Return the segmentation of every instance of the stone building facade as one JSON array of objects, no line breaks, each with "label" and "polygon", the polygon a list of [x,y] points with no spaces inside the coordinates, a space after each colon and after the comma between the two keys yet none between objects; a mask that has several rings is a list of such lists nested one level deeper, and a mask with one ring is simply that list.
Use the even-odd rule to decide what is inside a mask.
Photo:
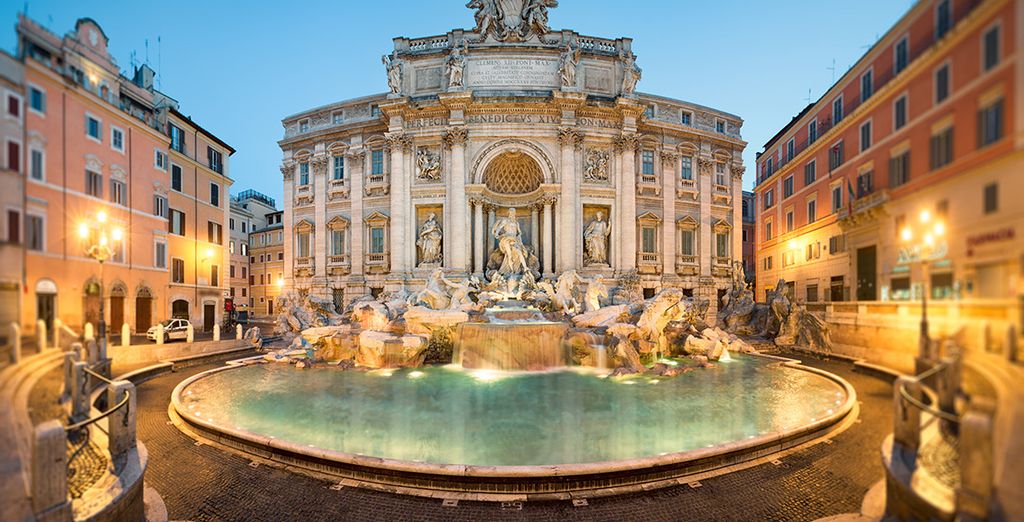
[{"label": "stone building facade", "polygon": [[283,210],[266,214],[266,225],[251,232],[249,240],[251,246],[249,263],[250,267],[249,280],[250,294],[249,309],[252,316],[258,318],[270,318],[275,314],[274,303],[284,287],[284,253]]},{"label": "stone building facade", "polygon": [[416,287],[438,266],[452,277],[486,276],[496,246],[490,228],[513,208],[533,265],[546,278],[571,270],[613,281],[636,272],[647,295],[663,287],[679,287],[711,298],[727,286],[733,258],[741,256],[740,211],[743,143],[740,117],[703,106],[634,91],[641,74],[628,38],[612,40],[548,29],[546,8],[529,3],[495,23],[478,10],[476,28],[420,39],[395,38],[393,52],[384,58],[390,93],[348,100],[285,117],[283,150],[285,286],[348,302],[365,294]]}]

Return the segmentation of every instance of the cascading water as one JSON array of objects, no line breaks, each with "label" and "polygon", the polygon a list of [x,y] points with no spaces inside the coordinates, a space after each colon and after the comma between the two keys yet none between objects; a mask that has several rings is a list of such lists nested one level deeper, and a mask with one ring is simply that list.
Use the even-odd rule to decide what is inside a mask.
[{"label": "cascading water", "polygon": [[462,323],[456,328],[453,340],[453,362],[465,368],[496,370],[540,370],[568,366],[570,359],[569,349],[563,342],[563,337],[568,328],[568,324],[548,321],[535,309],[516,307],[498,307],[485,311],[490,322]]}]

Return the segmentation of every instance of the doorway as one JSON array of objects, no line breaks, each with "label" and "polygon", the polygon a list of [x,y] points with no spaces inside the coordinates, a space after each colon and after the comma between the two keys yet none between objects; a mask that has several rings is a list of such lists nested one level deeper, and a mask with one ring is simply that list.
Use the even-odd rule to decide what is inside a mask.
[{"label": "doorway", "polygon": [[124,321],[124,296],[110,296],[110,302],[111,332],[118,334],[120,334],[121,328]]},{"label": "doorway", "polygon": [[877,299],[876,287],[877,285],[877,255],[876,246],[871,246],[857,249],[857,301],[872,301]]},{"label": "doorway", "polygon": [[171,318],[179,319],[184,319],[188,320],[190,315],[189,312],[189,302],[183,299],[179,299],[172,302],[172,309]]},{"label": "doorway", "polygon": [[135,309],[136,319],[135,332],[145,332],[151,327],[151,299],[147,297],[138,296],[135,301]]},{"label": "doorway", "polygon": [[203,314],[203,332],[211,332],[215,323],[215,313],[216,305],[214,304],[205,303],[203,306],[204,313]]},{"label": "doorway", "polygon": [[55,294],[41,294],[37,293],[37,318],[44,321],[48,330],[52,330],[54,318],[55,318]]}]

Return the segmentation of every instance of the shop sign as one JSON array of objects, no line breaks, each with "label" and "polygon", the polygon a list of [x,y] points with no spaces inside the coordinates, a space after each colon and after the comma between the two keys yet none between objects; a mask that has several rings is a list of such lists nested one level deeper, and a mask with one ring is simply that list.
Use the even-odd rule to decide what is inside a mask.
[{"label": "shop sign", "polygon": [[966,256],[973,256],[975,248],[989,244],[1013,240],[1015,237],[1015,229],[1010,227],[994,231],[970,236],[967,237],[967,245]]},{"label": "shop sign", "polygon": [[897,252],[897,264],[902,265],[924,260],[933,261],[945,258],[948,254],[949,250],[947,242],[941,240],[930,251],[923,253],[923,248],[919,245],[902,248]]}]

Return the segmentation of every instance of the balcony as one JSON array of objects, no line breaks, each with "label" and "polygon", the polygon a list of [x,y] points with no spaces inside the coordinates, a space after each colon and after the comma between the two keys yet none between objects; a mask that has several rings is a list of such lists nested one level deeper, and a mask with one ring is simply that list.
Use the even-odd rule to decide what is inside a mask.
[{"label": "balcony", "polygon": [[366,177],[365,196],[385,195],[389,194],[390,187],[389,180],[389,175],[381,173],[379,174],[371,174]]},{"label": "balcony", "polygon": [[729,185],[715,184],[713,186],[713,202],[728,205],[731,201],[731,193]]},{"label": "balcony", "polygon": [[350,192],[350,187],[347,179],[334,179],[329,182],[328,193],[328,199],[332,200],[349,198]]},{"label": "balcony", "polygon": [[657,274],[661,273],[662,266],[660,253],[638,252],[637,255],[637,269],[639,273],[646,274]]},{"label": "balcony", "polygon": [[313,205],[314,197],[311,184],[307,184],[305,185],[300,185],[296,188],[295,195],[295,206]]},{"label": "balcony", "polygon": [[389,253],[366,253],[364,261],[365,269],[367,273],[387,273],[391,269],[389,268],[390,262]]},{"label": "balcony", "polygon": [[661,193],[661,187],[657,175],[653,174],[641,174],[637,176],[637,184],[636,189],[638,195],[646,195],[659,196]]},{"label": "balcony", "polygon": [[312,275],[314,271],[314,258],[310,257],[296,257],[293,270],[296,277],[308,277]]},{"label": "balcony", "polygon": [[690,179],[685,179],[679,178],[677,186],[677,197],[679,198],[697,200],[699,192],[698,186],[696,180]]},{"label": "balcony", "polygon": [[692,255],[676,254],[676,273],[681,276],[690,275],[697,275],[699,271],[698,259],[696,255]]},{"label": "balcony", "polygon": [[881,189],[863,195],[852,201],[852,204],[846,205],[838,210],[838,219],[846,222],[850,224],[855,224],[860,221],[871,220],[877,217],[885,203],[888,201],[888,189]]},{"label": "balcony", "polygon": [[732,262],[731,258],[714,256],[712,259],[712,274],[716,276],[727,276],[731,275],[732,269]]},{"label": "balcony", "polygon": [[327,272],[333,275],[345,275],[351,272],[351,265],[350,256],[347,254],[342,254],[338,255],[330,255],[327,259]]}]

